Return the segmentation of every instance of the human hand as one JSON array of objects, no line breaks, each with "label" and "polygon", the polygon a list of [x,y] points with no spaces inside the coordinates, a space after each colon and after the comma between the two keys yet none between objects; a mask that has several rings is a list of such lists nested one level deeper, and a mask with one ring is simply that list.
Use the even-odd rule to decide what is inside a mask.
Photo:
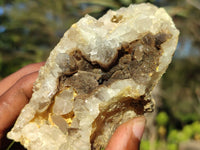
[{"label": "human hand", "polygon": [[21,110],[29,100],[31,98],[32,92],[33,83],[34,83],[38,75],[38,72],[40,68],[45,63],[35,63],[37,64],[32,64],[25,67],[7,77],[0,81],[0,139],[2,138],[4,133],[14,122],[18,116]]},{"label": "human hand", "polygon": [[[7,129],[12,125],[20,113],[21,110],[29,100],[31,98],[32,92],[33,83],[34,83],[38,75],[38,72],[40,68],[45,63],[39,63],[35,64],[32,64],[27,66],[12,74],[6,78],[1,81],[0,82],[0,136],[0,140],[6,130]],[[141,138],[144,130],[145,122],[145,118],[143,117],[137,117],[119,126],[111,138],[106,149],[107,150],[135,150],[139,149],[140,141]]]}]

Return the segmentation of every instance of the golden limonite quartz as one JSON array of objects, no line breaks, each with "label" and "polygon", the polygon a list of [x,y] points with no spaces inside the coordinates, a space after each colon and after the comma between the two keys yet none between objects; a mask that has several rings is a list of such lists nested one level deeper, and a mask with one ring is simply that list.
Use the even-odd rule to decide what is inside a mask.
[{"label": "golden limonite quartz", "polygon": [[163,8],[158,8],[151,4],[138,4],[136,5],[131,5],[127,8],[121,8],[116,11],[110,10],[103,16],[97,20],[88,15],[80,19],[77,23],[73,24],[50,54],[46,62],[45,66],[41,68],[38,79],[37,79],[33,88],[34,92],[30,101],[23,109],[11,131],[7,134],[9,138],[19,142],[29,150],[88,150],[93,149],[98,150],[106,146],[109,139],[117,127],[124,122],[138,115],[153,111],[154,105],[154,101],[151,97],[151,91],[166,70],[171,60],[177,45],[179,32],[176,28],[171,18]]}]

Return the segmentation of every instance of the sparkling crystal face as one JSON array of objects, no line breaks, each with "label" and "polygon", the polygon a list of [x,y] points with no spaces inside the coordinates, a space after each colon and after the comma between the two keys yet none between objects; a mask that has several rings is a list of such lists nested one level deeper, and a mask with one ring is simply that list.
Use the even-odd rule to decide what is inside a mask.
[{"label": "sparkling crystal face", "polygon": [[154,101],[151,97],[151,91],[167,68],[176,47],[179,32],[175,27],[171,19],[163,9],[159,9],[151,4],[142,4],[138,5],[131,5],[127,8],[122,8],[117,11],[110,11],[101,18],[97,20],[87,15],[69,29],[59,43],[51,53],[45,65],[41,70],[34,87],[34,92],[29,104],[25,106],[14,127],[8,135],[8,137],[20,142],[27,148],[31,150],[41,149],[78,150],[99,149],[105,147],[110,137],[118,126],[122,123],[138,115],[153,111]]}]

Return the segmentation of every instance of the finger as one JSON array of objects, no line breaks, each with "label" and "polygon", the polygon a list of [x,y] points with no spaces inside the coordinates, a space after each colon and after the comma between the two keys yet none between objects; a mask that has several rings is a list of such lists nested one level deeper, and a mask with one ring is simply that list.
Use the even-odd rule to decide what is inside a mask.
[{"label": "finger", "polygon": [[33,84],[35,81],[38,75],[38,72],[33,72],[35,73],[31,73],[23,77],[19,80],[5,93],[1,96],[0,97],[0,133],[4,133],[2,132],[9,127],[15,120],[19,114],[21,110],[29,100],[32,94],[32,90]]},{"label": "finger", "polygon": [[123,124],[117,128],[117,129],[111,138],[106,148],[106,150],[138,150],[140,145],[140,141],[142,137],[144,131],[145,125],[145,119],[142,115],[142,117],[138,117],[131,120]]},{"label": "finger", "polygon": [[0,81],[0,95],[1,95],[5,92],[12,86],[21,78],[26,75],[34,72],[39,70],[42,65],[43,67],[44,63],[45,62],[40,62],[42,63],[37,63],[28,65],[24,67],[16,72],[12,74]]}]

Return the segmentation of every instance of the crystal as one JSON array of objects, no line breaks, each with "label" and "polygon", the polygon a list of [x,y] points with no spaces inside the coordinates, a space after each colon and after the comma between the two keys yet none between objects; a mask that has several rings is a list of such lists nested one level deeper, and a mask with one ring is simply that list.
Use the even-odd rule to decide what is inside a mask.
[{"label": "crystal", "polygon": [[84,150],[105,148],[111,136],[117,127],[124,122],[132,118],[154,110],[154,101],[151,95],[152,90],[166,70],[171,60],[177,44],[179,33],[170,17],[163,8],[158,8],[151,4],[138,4],[136,5],[131,5],[127,8],[121,8],[116,11],[109,10],[106,14],[97,20],[88,15],[82,18],[69,29],[58,44],[52,51],[44,66],[41,69],[33,89],[34,92],[30,101],[23,109],[11,131],[7,134],[9,138],[18,141],[28,149],[33,150],[43,149],[48,150],[56,149],[63,150]]}]

